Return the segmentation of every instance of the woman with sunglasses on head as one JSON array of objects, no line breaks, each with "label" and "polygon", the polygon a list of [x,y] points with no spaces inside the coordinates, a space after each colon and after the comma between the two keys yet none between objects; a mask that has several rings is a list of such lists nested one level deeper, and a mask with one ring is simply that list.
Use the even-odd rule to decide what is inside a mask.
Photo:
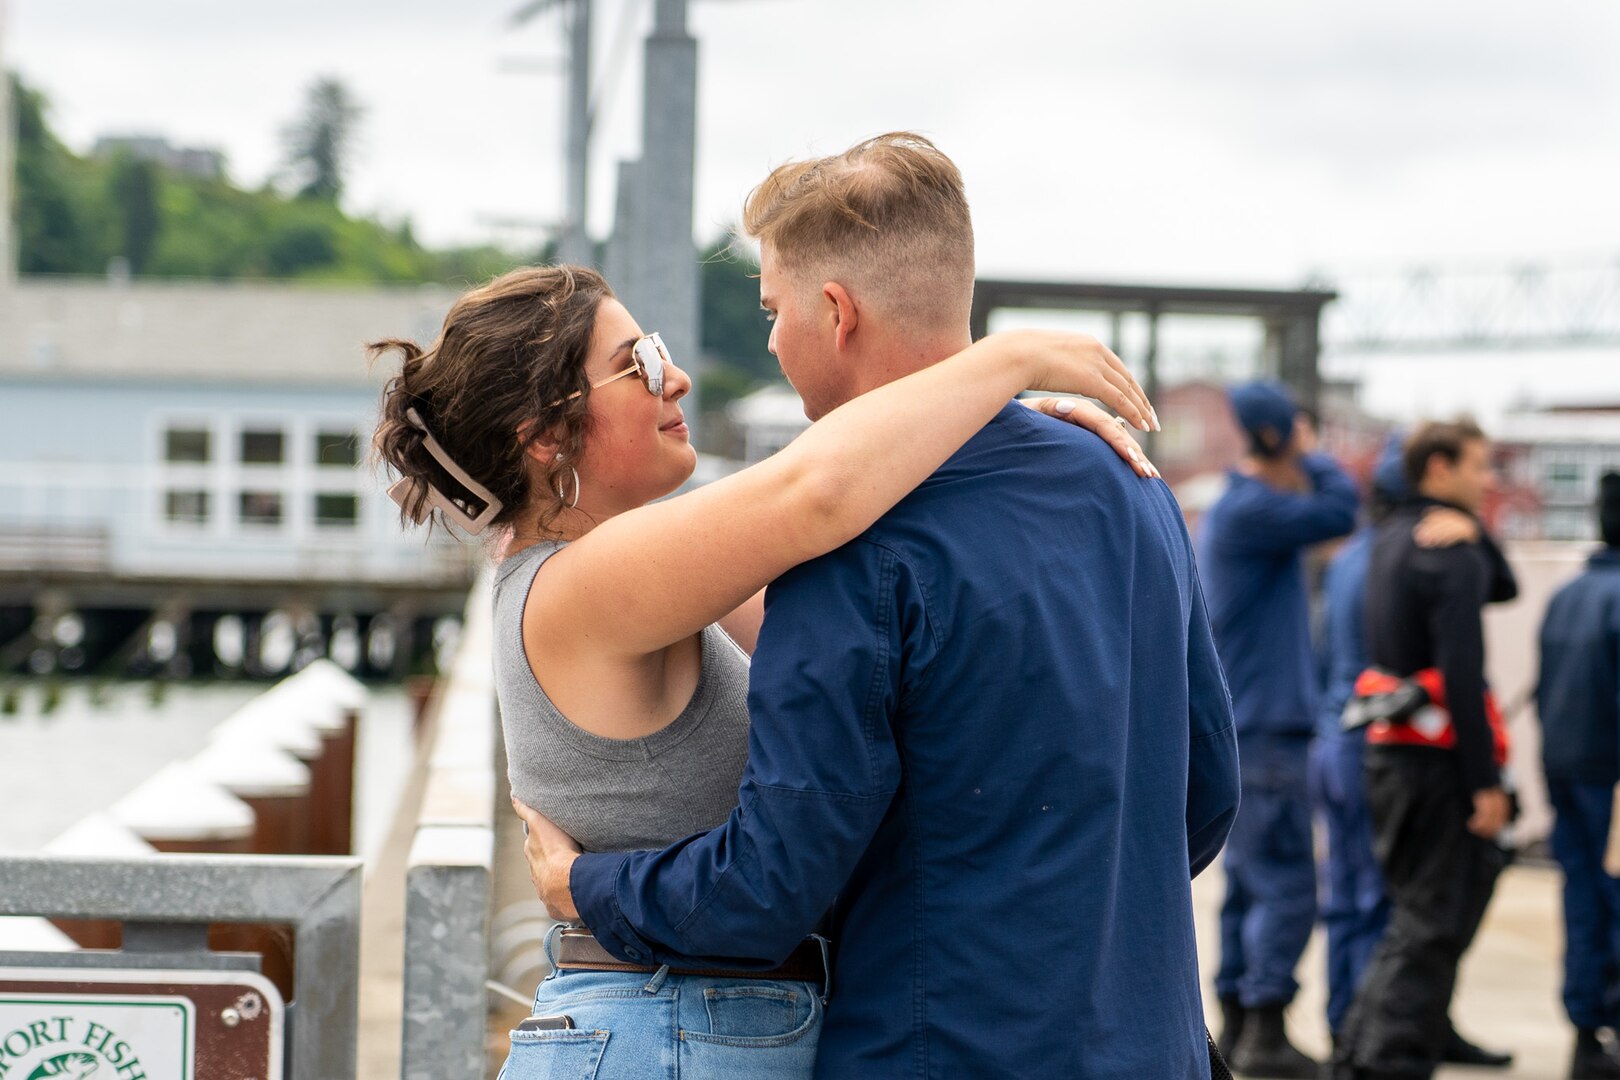
[{"label": "woman with sunglasses on head", "polygon": [[[699,489],[659,502],[689,479],[696,463],[680,404],[691,383],[654,335],[646,335],[596,272],[563,266],[516,270],[460,297],[430,348],[392,339],[371,347],[403,353],[403,366],[384,391],[375,448],[401,478],[390,490],[408,519],[425,524],[434,511],[469,532],[495,531],[495,672],[514,795],[565,829],[589,851],[655,848],[722,822],[734,806],[747,747],[747,660],[763,614],[762,589],[784,570],[848,543],[938,468],[1018,393],[1032,387],[1099,397],[1121,413],[1119,422],[1088,402],[1042,399],[1034,407],[1096,431],[1144,476],[1158,475],[1137,451],[1123,421],[1150,428],[1152,408],[1116,356],[1085,336],[1021,330],[992,336],[931,367],[888,383],[830,411],[779,454]],[[566,1061],[601,1080],[666,1075],[656,1063],[678,1053],[681,1077],[808,1078],[821,1018],[822,956],[813,940],[775,973],[628,971],[584,934],[547,941],[560,969],[539,987],[531,1029],[515,1031],[505,1078],[554,1077]]]}]

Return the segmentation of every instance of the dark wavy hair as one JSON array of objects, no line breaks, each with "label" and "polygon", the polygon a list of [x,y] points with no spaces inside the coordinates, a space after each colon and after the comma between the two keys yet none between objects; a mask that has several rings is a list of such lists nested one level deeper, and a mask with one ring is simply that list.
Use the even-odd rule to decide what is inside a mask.
[{"label": "dark wavy hair", "polygon": [[1429,421],[1418,426],[1407,439],[1403,452],[1403,468],[1408,485],[1414,493],[1421,485],[1426,475],[1431,458],[1437,455],[1454,467],[1462,457],[1464,448],[1469,442],[1486,440],[1487,436],[1474,420],[1464,417],[1451,421]]},{"label": "dark wavy hair", "polygon": [[[538,527],[545,532],[564,507],[562,479],[581,452],[589,427],[586,360],[600,303],[614,295],[604,278],[592,270],[567,265],[519,268],[463,294],[451,307],[436,340],[425,349],[410,340],[389,338],[367,345],[373,363],[389,352],[399,352],[403,361],[399,373],[388,380],[382,393],[379,423],[373,437],[374,455],[403,477],[421,480],[456,498],[472,497],[425,449],[422,431],[409,422],[406,411],[413,408],[453,461],[492,492],[504,505],[493,524],[510,524],[525,512],[538,512]],[[534,432],[559,431],[559,453],[539,480],[538,502],[519,428],[532,420]],[[401,522],[412,521],[427,496],[419,487],[413,504],[402,508]]]}]

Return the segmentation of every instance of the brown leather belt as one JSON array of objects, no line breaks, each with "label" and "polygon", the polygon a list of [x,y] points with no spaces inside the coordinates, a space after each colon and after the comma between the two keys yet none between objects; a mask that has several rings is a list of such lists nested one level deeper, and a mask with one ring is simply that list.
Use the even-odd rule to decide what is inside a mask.
[{"label": "brown leather belt", "polygon": [[[823,983],[826,979],[821,945],[815,938],[808,938],[800,943],[781,966],[770,970],[701,969],[669,967],[670,974],[749,979],[759,979]],[[638,965],[619,960],[598,943],[587,929],[565,928],[559,932],[556,944],[556,967],[561,970],[593,970],[638,973],[654,973],[661,969],[658,965]]]}]

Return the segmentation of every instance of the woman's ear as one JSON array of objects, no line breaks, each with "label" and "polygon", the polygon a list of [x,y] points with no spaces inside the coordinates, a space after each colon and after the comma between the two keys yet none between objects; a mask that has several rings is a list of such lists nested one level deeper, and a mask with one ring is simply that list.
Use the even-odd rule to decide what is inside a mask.
[{"label": "woman's ear", "polygon": [[523,447],[526,456],[543,466],[549,464],[554,460],[561,460],[560,441],[550,430],[537,432],[537,420],[526,420],[519,425],[516,431],[517,439]]}]

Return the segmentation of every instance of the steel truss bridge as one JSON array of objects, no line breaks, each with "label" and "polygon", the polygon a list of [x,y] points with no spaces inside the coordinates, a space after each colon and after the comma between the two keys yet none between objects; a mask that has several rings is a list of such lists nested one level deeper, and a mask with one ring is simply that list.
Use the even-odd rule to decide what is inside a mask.
[{"label": "steel truss bridge", "polygon": [[1340,299],[1325,308],[1323,323],[1324,352],[1340,355],[1391,352],[1459,351],[1487,349],[1549,349],[1620,345],[1620,250],[1607,257],[1487,264],[1415,265],[1401,270],[1353,272],[1315,276],[1308,286],[1336,291]]}]

